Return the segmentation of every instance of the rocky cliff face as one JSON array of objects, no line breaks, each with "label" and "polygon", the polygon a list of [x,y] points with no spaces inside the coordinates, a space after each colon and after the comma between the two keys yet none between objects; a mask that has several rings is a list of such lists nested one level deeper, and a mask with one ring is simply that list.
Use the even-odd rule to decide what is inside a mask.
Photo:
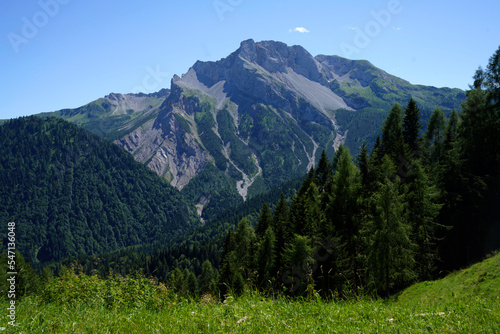
[{"label": "rocky cliff face", "polygon": [[217,62],[197,62],[182,78],[177,76],[172,79],[171,93],[161,107],[158,117],[116,142],[132,153],[135,157],[172,182],[175,187],[182,188],[210,162],[221,171],[234,179],[236,190],[244,200],[250,194],[260,192],[296,176],[304,174],[315,163],[320,149],[333,151],[345,138],[335,121],[334,111],[341,108],[353,111],[343,99],[326,86],[327,82],[321,72],[323,66],[301,47],[289,47],[282,43],[272,42],[255,43],[251,40],[242,43],[239,49],[228,57]]},{"label": "rocky cliff face", "polygon": [[171,83],[171,91],[159,108],[158,115],[115,142],[176,186],[189,194],[201,210],[212,202],[229,204],[237,198],[241,200],[306,173],[317,161],[322,150],[332,156],[337,147],[346,141],[351,146],[359,145],[360,141],[378,131],[384,115],[396,101],[403,105],[413,96],[425,110],[428,106],[451,110],[450,105],[443,105],[442,100],[446,100],[458,108],[462,91],[412,85],[375,67],[367,61],[354,61],[334,56],[313,56],[300,46],[288,46],[280,42],[266,41],[257,43],[248,39],[234,52],[227,57],[215,62],[196,62],[182,77],[174,76]]}]

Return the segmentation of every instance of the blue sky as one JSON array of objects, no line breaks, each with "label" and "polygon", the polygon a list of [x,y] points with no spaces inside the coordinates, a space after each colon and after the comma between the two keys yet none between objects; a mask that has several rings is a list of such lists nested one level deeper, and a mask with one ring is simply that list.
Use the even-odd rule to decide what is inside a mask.
[{"label": "blue sky", "polygon": [[0,118],[4,119],[65,108],[76,108],[111,92],[124,93],[142,91],[149,93],[170,86],[170,80],[174,74],[182,75],[198,60],[217,60],[226,56],[238,48],[241,41],[251,38],[256,41],[275,40],[291,45],[302,45],[313,55],[322,54],[337,55],[352,59],[367,59],[379,68],[414,83],[443,87],[467,88],[477,67],[486,65],[489,58],[500,45],[499,2],[495,0],[474,1],[380,0],[369,1],[325,0],[312,1],[206,0],[172,1],[85,0],[3,1],[0,13]]}]

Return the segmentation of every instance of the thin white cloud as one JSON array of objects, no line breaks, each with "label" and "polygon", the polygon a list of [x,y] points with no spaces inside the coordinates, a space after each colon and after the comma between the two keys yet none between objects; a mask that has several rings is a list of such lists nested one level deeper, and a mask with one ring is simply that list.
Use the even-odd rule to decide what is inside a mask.
[{"label": "thin white cloud", "polygon": [[402,28],[401,27],[397,27],[393,26],[392,29],[396,31],[400,31]]},{"label": "thin white cloud", "polygon": [[292,32],[307,33],[311,32],[309,30],[303,27],[297,27],[293,29],[289,29],[290,34]]}]

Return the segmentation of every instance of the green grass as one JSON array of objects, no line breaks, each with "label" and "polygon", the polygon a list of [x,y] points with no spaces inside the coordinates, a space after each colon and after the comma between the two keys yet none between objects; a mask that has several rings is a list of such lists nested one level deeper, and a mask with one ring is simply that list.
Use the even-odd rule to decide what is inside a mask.
[{"label": "green grass", "polygon": [[[264,298],[257,293],[249,292],[238,298],[229,297],[222,303],[210,298],[203,298],[199,301],[181,299],[163,289],[157,289],[158,293],[166,298],[161,303],[155,295],[155,303],[140,302],[149,300],[137,296],[138,301],[131,304],[119,303],[108,307],[98,301],[101,295],[100,284],[97,279],[71,276],[68,281],[73,289],[94,282],[96,287],[85,290],[87,294],[76,298],[77,302],[71,303],[66,300],[43,302],[41,297],[29,297],[18,303],[16,313],[19,327],[15,328],[7,325],[5,316],[1,318],[0,327],[6,327],[5,333],[182,333],[423,333],[498,333],[500,329],[500,297],[498,293],[500,285],[499,267],[500,254],[481,263],[437,281],[420,283],[409,288],[393,299],[385,300],[360,299],[340,302],[325,302],[313,297],[308,300],[274,299]],[[133,280],[124,280],[126,288],[115,286],[115,300],[121,301],[122,296],[130,294],[130,284]],[[151,293],[152,289],[147,283],[138,280],[146,294]],[[65,284],[51,283],[52,293]],[[7,301],[1,301],[0,306],[3,311],[7,308]],[[94,290],[96,299],[88,295]],[[41,294],[46,298],[50,293]]]},{"label": "green grass", "polygon": [[[237,299],[224,303],[185,301],[171,301],[161,310],[151,310],[145,307],[133,308],[121,308],[89,307],[84,304],[42,305],[31,299],[24,300],[17,309],[19,326],[15,331],[10,325],[7,332],[44,333],[50,332],[65,333],[131,333],[135,332],[150,333],[195,333],[199,332],[218,333],[234,332],[249,333],[330,333],[417,332],[446,333],[451,332],[474,333],[497,333],[500,329],[499,300],[475,298],[458,299],[449,304],[416,304],[409,307],[401,303],[366,300],[360,300],[351,302],[329,303],[318,301],[299,301],[262,299],[258,294],[247,294]],[[2,310],[6,308],[6,303],[2,303]],[[2,318],[3,327],[7,326]]]},{"label": "green grass", "polygon": [[450,303],[457,299],[466,298],[500,298],[500,253],[481,262],[475,264],[466,269],[450,274],[442,280],[421,282],[410,287],[405,290],[396,297],[399,303],[413,303],[417,301],[420,303]]}]

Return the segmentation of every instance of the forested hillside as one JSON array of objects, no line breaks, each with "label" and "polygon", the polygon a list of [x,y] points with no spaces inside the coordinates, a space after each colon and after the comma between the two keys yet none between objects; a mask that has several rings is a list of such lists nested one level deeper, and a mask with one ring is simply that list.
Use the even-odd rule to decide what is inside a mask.
[{"label": "forested hillside", "polygon": [[499,228],[500,216],[497,205],[500,199],[500,86],[500,48],[491,59],[486,70],[478,69],[460,115],[455,109],[447,120],[439,108],[435,109],[423,134],[418,105],[412,98],[404,109],[395,103],[386,118],[380,135],[371,149],[363,144],[359,153],[354,160],[346,147],[341,146],[331,161],[324,152],[317,167],[311,171],[289,206],[282,197],[273,213],[264,205],[255,230],[242,219],[236,231],[227,234],[222,254],[219,281],[221,291],[241,292],[248,285],[257,286],[262,292],[284,291],[288,294],[304,296],[314,289],[329,297],[347,297],[353,293],[375,293],[386,296],[417,281],[434,279],[440,274],[478,260],[487,253],[500,248]]},{"label": "forested hillside", "polygon": [[68,256],[109,252],[126,246],[161,242],[165,244],[175,236],[190,230],[199,223],[194,206],[182,197],[181,193],[143,165],[135,161],[132,156],[115,145],[63,120],[52,118],[46,120],[36,117],[29,117],[9,121],[0,128],[0,220],[13,221],[17,224],[17,249],[33,263],[56,261]]},{"label": "forested hillside", "polygon": [[[223,213],[215,226],[210,222],[193,233],[181,247],[149,254],[141,271],[165,282],[178,293],[185,296],[196,296],[208,293],[221,295],[240,293],[249,287],[271,295],[284,293],[293,296],[305,296],[317,291],[326,298],[348,298],[353,295],[368,294],[390,295],[415,282],[437,278],[450,271],[474,262],[500,247],[499,229],[500,215],[496,206],[500,198],[500,136],[498,75],[500,50],[490,59],[488,68],[477,72],[461,112],[452,111],[448,119],[438,107],[432,113],[427,124],[423,124],[419,104],[411,98],[403,107],[396,103],[389,111],[374,146],[362,145],[359,154],[353,157],[346,146],[340,146],[332,158],[323,152],[317,166],[311,169],[294,196],[287,192],[280,198],[268,199],[257,218],[254,201]],[[138,262],[133,263],[134,255],[132,251],[102,259],[107,268],[121,268],[115,263],[129,263],[128,269],[135,271],[141,266]],[[93,271],[92,258],[85,260],[87,272]],[[222,226],[230,227],[224,238],[220,235]],[[235,229],[235,219],[241,220]]]}]

